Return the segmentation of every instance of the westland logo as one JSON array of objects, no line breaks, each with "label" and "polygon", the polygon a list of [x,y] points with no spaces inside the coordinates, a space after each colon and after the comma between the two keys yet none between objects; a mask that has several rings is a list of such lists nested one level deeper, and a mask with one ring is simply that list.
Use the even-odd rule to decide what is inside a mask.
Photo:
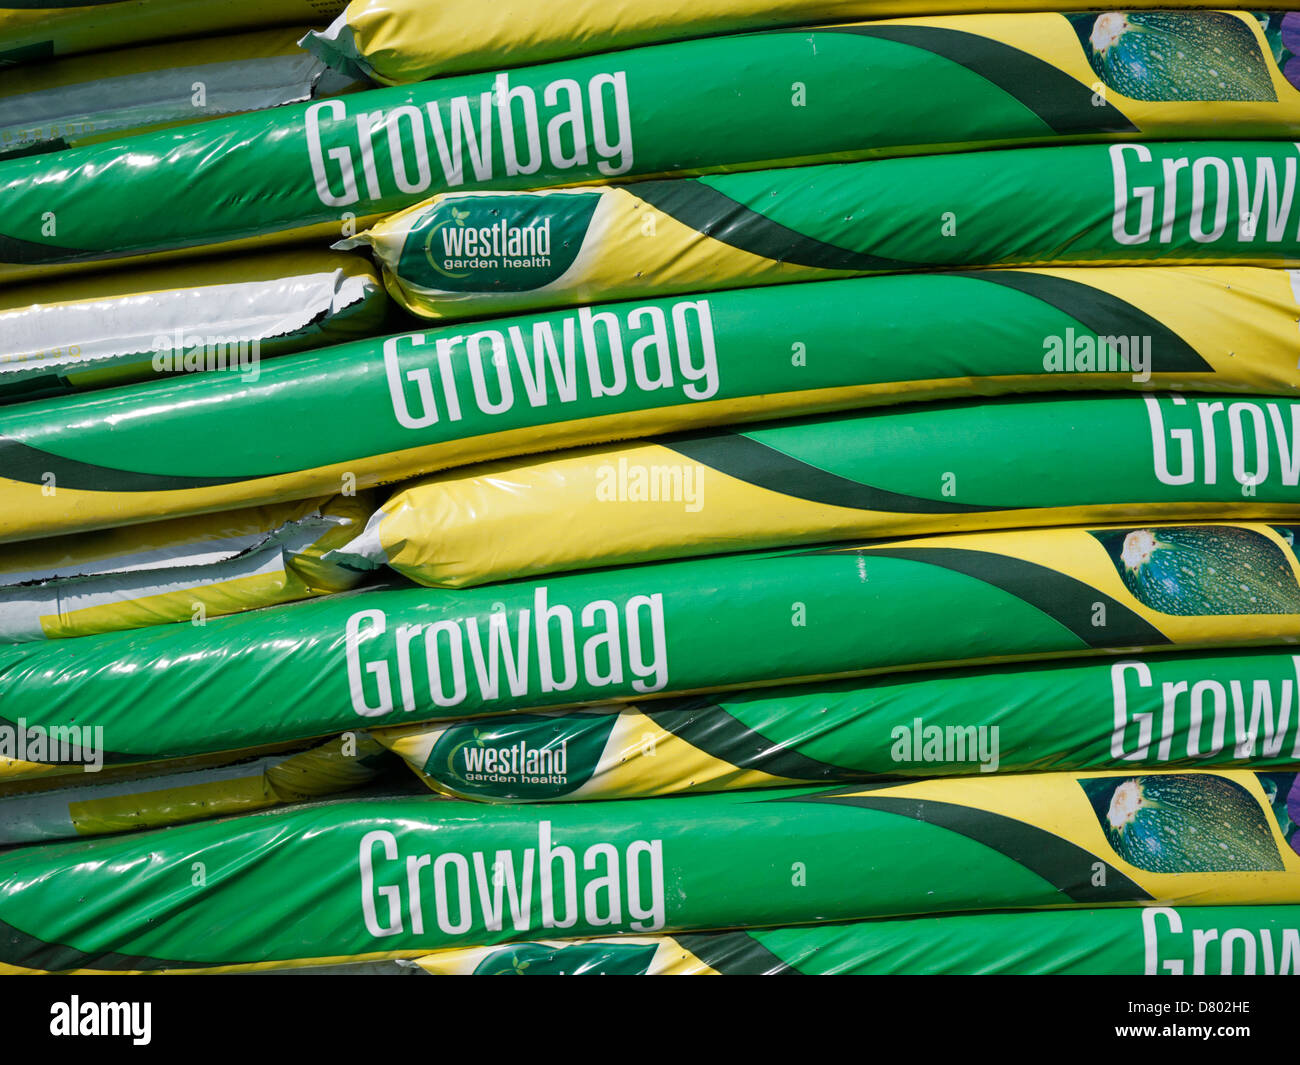
[{"label": "westland logo", "polygon": [[530,268],[550,265],[551,222],[549,218],[520,227],[503,220],[489,226],[473,227],[466,225],[470,212],[452,208],[453,222],[444,221],[432,229],[426,245],[426,257],[432,267],[440,273],[453,277],[467,277],[466,270],[507,267]]},{"label": "westland logo", "polygon": [[568,714],[557,716],[512,714],[509,721],[491,727],[473,722],[447,727],[436,740],[423,767],[426,774],[457,792],[509,798],[550,798],[574,792],[588,782],[597,768],[616,719],[615,714]]},{"label": "westland logo", "polygon": [[490,951],[475,969],[473,975],[643,975],[649,972],[657,949],[655,942],[568,942],[553,945],[537,944],[517,944]]},{"label": "westland logo", "polygon": [[563,783],[567,775],[567,743],[563,740],[555,747],[531,748],[525,740],[505,748],[466,747],[463,752],[464,760],[463,771],[468,779],[485,779],[489,776],[501,776],[504,780],[525,777],[546,782]]},{"label": "westland logo", "polygon": [[398,268],[400,274],[431,290],[474,291],[525,291],[540,288],[556,280],[571,267],[584,241],[599,195],[557,192],[526,194],[462,194],[444,197],[413,225],[405,241]]}]

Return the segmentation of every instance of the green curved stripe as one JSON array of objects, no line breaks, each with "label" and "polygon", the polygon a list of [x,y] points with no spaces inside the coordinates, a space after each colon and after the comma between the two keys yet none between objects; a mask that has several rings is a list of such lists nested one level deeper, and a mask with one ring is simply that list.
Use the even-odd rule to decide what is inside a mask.
[{"label": "green curved stripe", "polygon": [[23,46],[0,50],[0,70],[4,70],[11,66],[37,62],[54,58],[54,51],[53,42],[46,40]]},{"label": "green curved stripe", "polygon": [[[42,141],[38,143],[10,151],[0,150],[0,161],[8,161],[29,156],[65,150],[72,146],[62,137]],[[0,66],[5,65],[1,59]]]},{"label": "green curved stripe", "polygon": [[99,6],[110,6],[116,4],[125,4],[129,0],[4,0],[0,7],[21,10],[36,10]]},{"label": "green curved stripe", "polygon": [[851,769],[814,759],[794,749],[782,748],[738,720],[721,707],[703,698],[668,707],[642,706],[640,711],[655,724],[707,754],[739,768],[759,771],[793,780],[819,782],[864,779],[878,775]]},{"label": "green curved stripe", "polygon": [[[48,244],[21,239],[0,233],[0,261],[13,264],[30,265],[41,265],[82,262],[113,258],[119,255],[118,251],[96,252],[70,249]],[[46,149],[42,148],[35,152],[19,153],[4,156],[4,161],[11,161],[15,159],[44,153]]]},{"label": "green curved stripe", "polygon": [[[1102,648],[1170,645],[1173,641],[1133,611],[1085,582],[1044,566],[992,552],[960,549],[901,546],[855,549],[864,556],[881,556],[934,565],[969,576],[1006,591],[1039,610],[1068,629],[1091,648]],[[1104,605],[1106,624],[1094,627],[1092,620],[1096,604]],[[824,553],[844,552],[842,547]]]},{"label": "green curved stripe", "polygon": [[852,509],[915,514],[945,514],[986,513],[1020,508],[979,505],[929,499],[892,492],[835,474],[787,455],[742,433],[693,434],[661,438],[658,442],[692,461],[759,488],[809,502]]},{"label": "green curved stripe", "polygon": [[818,32],[850,34],[871,37],[916,47],[964,67],[1011,96],[1031,111],[1057,134],[1136,133],[1138,128],[1107,100],[1095,106],[1093,90],[1050,63],[1016,48],[979,35],[943,27],[908,25],[861,25],[824,28]]},{"label": "green curved stripe", "polygon": [[669,938],[721,975],[805,975],[766,948],[747,933],[738,931],[718,934],[676,934]]},{"label": "green curved stripe", "polygon": [[90,953],[67,945],[46,943],[5,922],[0,920],[0,962],[11,965],[49,972],[57,972],[75,969],[98,969],[117,972],[128,970],[152,971],[170,968],[203,968],[222,963],[163,960],[150,957],[110,953]]},{"label": "green curved stripe", "polygon": [[1093,286],[1057,276],[1029,271],[980,271],[978,275],[969,275],[974,279],[998,284],[1025,294],[1065,313],[1099,336],[1149,337],[1151,344],[1151,373],[1194,372],[1215,373],[1214,369],[1190,344],[1160,321],[1121,299]]},{"label": "green curved stripe", "polygon": [[155,474],[104,467],[74,459],[60,457],[0,435],[0,478],[34,485],[43,484],[45,474],[53,472],[57,487],[79,490],[105,492],[146,492],[183,490],[231,484],[271,474],[206,477]]},{"label": "green curved stripe", "polygon": [[[70,727],[79,728],[79,726],[52,726],[42,724],[38,726],[28,724],[20,729],[18,722],[7,718],[0,717],[0,730],[7,730],[10,735],[16,735],[21,731],[27,733],[31,732],[34,727],[39,727],[48,734],[50,728]],[[141,761],[141,756],[107,751],[98,751],[105,764],[113,764],[136,763]],[[85,764],[80,761],[66,761],[44,760],[32,764],[53,765],[71,765],[78,766]],[[23,761],[31,761],[24,757]]]},{"label": "green curved stripe", "polygon": [[818,269],[860,272],[895,272],[913,270],[926,264],[920,262],[890,259],[846,249],[808,236],[773,220],[696,179],[640,182],[630,189],[642,201],[702,234],[740,250],[771,261]]},{"label": "green curved stripe", "polygon": [[[780,798],[771,801],[824,803],[853,806],[895,814],[955,832],[1000,853],[1041,877],[1074,902],[1093,904],[1153,901],[1153,897],[1119,870],[1092,853],[1048,831],[997,813],[938,801],[897,796],[864,796],[837,792],[829,794]],[[1095,884],[1098,864],[1105,867],[1101,885]]]}]

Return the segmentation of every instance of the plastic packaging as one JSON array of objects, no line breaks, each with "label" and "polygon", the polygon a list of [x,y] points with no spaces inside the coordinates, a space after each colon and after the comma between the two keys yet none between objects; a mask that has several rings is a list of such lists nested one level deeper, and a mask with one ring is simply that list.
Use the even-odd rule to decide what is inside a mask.
[{"label": "plastic packaging", "polygon": [[1300,640],[1300,597],[1293,529],[1252,523],[1022,530],[751,553],[643,565],[453,591],[410,587],[364,590],[209,620],[205,626],[179,625],[0,647],[0,773],[32,775],[58,759],[51,743],[28,741],[28,733],[102,726],[114,761],[150,761],[336,734],[360,726],[386,726],[780,683],[962,664],[1122,652],[1286,644]]},{"label": "plastic packaging", "polygon": [[344,8],[346,0],[221,0],[220,4],[207,0],[89,0],[81,5],[67,0],[22,0],[18,6],[0,6],[0,68],[14,64],[36,65],[55,56],[113,49],[150,41],[330,19]]},{"label": "plastic packaging", "polygon": [[0,278],[197,247],[352,234],[354,226],[448,190],[537,188],[622,179],[1030,144],[1206,138],[1294,138],[1300,128],[1300,93],[1283,74],[1289,52],[1252,14],[1208,11],[1165,14],[1174,26],[1134,38],[1179,52],[1178,62],[1144,65],[1141,56],[1112,69],[1092,45],[1093,24],[1058,14],[976,15],[865,23],[701,39],[374,91],[210,121],[195,129],[159,132],[62,153],[56,170],[36,157],[0,162]]},{"label": "plastic packaging", "polygon": [[[976,0],[692,0],[579,0],[522,10],[507,4],[486,5],[468,0],[443,0],[435,5],[420,0],[353,0],[329,29],[309,34],[302,44],[341,70],[358,70],[380,82],[399,84],[455,72],[494,68],[505,54],[517,63],[534,62],[708,35],[847,19],[982,12],[990,5]],[[998,0],[1001,11],[1075,10],[1086,5],[1086,0]],[[1207,6],[1194,0],[1182,4],[1186,9]],[[1140,2],[1129,11],[1156,5]],[[1130,21],[1142,26],[1140,17]]]},{"label": "plastic packaging", "polygon": [[246,383],[257,380],[263,358],[381,333],[388,304],[386,293],[370,265],[361,257],[308,251],[220,258],[0,289],[0,403],[131,383],[165,374],[218,370],[232,373]]},{"label": "plastic packaging", "polygon": [[338,738],[307,750],[259,757],[226,765],[175,771],[144,766],[134,774],[100,782],[95,776],[81,777],[56,789],[21,792],[12,785],[0,793],[0,846],[118,833],[243,813],[353,790],[376,780],[386,764],[386,754],[376,742],[363,735]]},{"label": "plastic packaging", "polygon": [[348,589],[360,582],[362,574],[321,558],[356,534],[365,520],[372,502],[364,496],[340,496],[146,524],[9,545],[0,557],[0,642],[15,642],[77,636],[176,622],[204,625],[208,618]]},{"label": "plastic packaging", "polygon": [[1300,196],[1296,187],[1300,154],[1293,143],[1198,141],[1188,143],[1092,145],[973,152],[530,192],[449,192],[389,217],[335,247],[371,246],[393,296],[415,315],[446,319],[605,300],[849,276],[971,266],[1118,265],[1137,263],[1295,265],[1300,255]]},{"label": "plastic packaging", "polygon": [[444,951],[407,961],[388,963],[431,975],[1103,975],[1294,975],[1300,967],[1300,908],[1289,906],[1196,906],[1092,909],[1070,911],[958,915],[669,936],[627,936],[573,941],[551,940]]},{"label": "plastic packaging", "polygon": [[[351,478],[358,489],[494,458],[707,426],[886,403],[1019,391],[1169,388],[1295,396],[1300,348],[1292,275],[1271,269],[1153,268],[1146,269],[997,271],[860,279],[610,305],[401,335],[267,360],[254,383],[229,373],[212,373],[0,409],[0,542],[335,493]],[[1148,374],[1096,356],[1100,338],[1136,336],[1150,355]]]},{"label": "plastic packaging", "polygon": [[[331,560],[360,567],[388,565],[423,585],[451,587],[619,564],[856,538],[1106,522],[1214,518],[1300,519],[1300,401],[1218,396],[1039,398],[904,407],[694,433],[459,468],[400,489],[369,521],[356,540],[331,554]],[[1122,359],[1142,362],[1141,341],[1125,337]]]},{"label": "plastic packaging", "polygon": [[130,972],[315,964],[420,956],[434,950],[555,937],[668,933],[980,910],[1208,905],[1291,906],[1300,901],[1300,859],[1281,824],[1296,775],[1224,771],[1174,774],[1060,774],[920,781],[879,788],[803,789],[557,806],[485,806],[428,798],[326,802],[129,836],[18,848],[0,854],[0,969],[7,971]]},{"label": "plastic packaging", "polygon": [[357,84],[327,68],[295,45],[302,32],[288,28],[120,50],[6,69],[0,63],[0,158],[62,149],[161,128],[177,126],[229,114],[261,110],[335,94]]},{"label": "plastic packaging", "polygon": [[1216,765],[1286,766],[1300,762],[1300,655],[1259,650],[937,671],[779,687],[539,714],[518,713],[447,723],[373,730],[377,739],[403,758],[431,789],[468,800],[533,802],[623,798],[808,784],[845,784],[880,778]]}]

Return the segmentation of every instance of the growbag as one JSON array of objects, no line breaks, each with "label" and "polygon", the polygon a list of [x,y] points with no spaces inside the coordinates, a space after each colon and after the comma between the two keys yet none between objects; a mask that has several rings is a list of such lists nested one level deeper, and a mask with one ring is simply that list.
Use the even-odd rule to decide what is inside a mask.
[{"label": "growbag", "polygon": [[0,290],[0,403],[124,384],[182,371],[224,370],[255,381],[263,358],[381,333],[388,304],[385,291],[369,264],[357,257],[308,250],[197,261],[42,283],[35,282]]},{"label": "growbag", "polygon": [[607,565],[853,538],[1135,520],[1251,517],[1300,518],[1300,401],[1149,395],[1114,397],[1029,399],[907,407],[715,430],[459,468],[401,489],[372,517],[358,538],[329,557],[359,567],[387,564],[423,585],[453,587]]},{"label": "growbag", "polygon": [[[354,0],[327,30],[310,33],[301,43],[340,70],[359,71],[386,84],[398,84],[461,71],[495,68],[503,55],[520,64],[721,33],[814,23],[834,19],[877,18],[902,15],[981,12],[989,5],[971,0],[715,0],[687,3],[677,0],[599,0],[527,9],[527,16],[510,4],[485,5],[459,0],[431,4],[418,0]],[[1158,14],[1133,14],[1149,4],[1140,1],[1125,14],[1111,13],[1097,38],[1134,50],[1144,33],[1169,23]],[[1072,10],[1084,5],[1081,0],[1055,0],[1049,6],[1034,0],[999,0],[1000,11]],[[1290,27],[1284,19],[1273,19],[1273,35],[1286,40]],[[1086,16],[1094,27],[1102,13]],[[1194,0],[1183,7],[1203,6]]]},{"label": "growbag", "polygon": [[370,501],[364,496],[294,502],[25,542],[8,546],[0,557],[0,642],[19,642],[90,634],[182,621],[202,625],[207,618],[343,590],[359,584],[360,574],[321,557],[356,534],[367,516]]},{"label": "growbag", "polygon": [[[1297,305],[1289,273],[1258,269],[1154,268],[1139,270],[1047,270],[883,277],[602,306],[402,335],[268,360],[254,383],[228,373],[203,374],[0,410],[0,542],[338,492],[346,474],[362,488],[482,460],[704,426],[876,404],[1012,391],[1171,388],[1294,396],[1298,371]],[[1150,347],[1149,378],[1108,357],[1102,369],[1097,357],[1099,338],[1136,337]],[[303,412],[329,432],[302,433]]]},{"label": "growbag", "polygon": [[353,740],[335,739],[307,750],[264,756],[232,764],[176,771],[155,767],[141,767],[130,775],[103,782],[89,775],[55,789],[19,791],[13,784],[0,793],[0,846],[125,832],[247,812],[348,791],[367,785],[382,773],[389,755],[374,741],[362,735]]},{"label": "growbag", "polygon": [[846,680],[540,714],[518,713],[458,722],[377,729],[374,738],[404,758],[430,788],[465,799],[526,802],[626,798],[708,791],[858,782],[874,778],[1220,765],[1243,762],[1254,766],[1300,764],[1300,657],[1279,650],[1231,653],[1159,655],[1102,662],[1069,662],[887,675],[867,680]]},{"label": "growbag", "polygon": [[1153,262],[1294,265],[1300,252],[1300,197],[1295,186],[1299,153],[1295,143],[1198,141],[1188,143],[1088,145],[960,153],[566,189],[445,193],[387,218],[336,248],[371,245],[391,293],[411,312],[427,318],[452,318],[611,299],[961,266],[1112,265]]},{"label": "growbag", "polygon": [[[1284,77],[1285,53],[1253,14],[1222,12],[1165,14],[1166,30],[1133,36],[1136,52],[1092,46],[1093,24],[1058,14],[976,15],[867,23],[685,41],[488,74],[467,75],[209,121],[197,129],[159,132],[61,154],[56,170],[37,158],[0,162],[0,198],[7,206],[0,232],[0,276],[204,246],[333,234],[447,190],[482,188],[509,190],[629,178],[1038,143],[1219,137],[1291,138],[1300,127],[1300,92]],[[1140,42],[1182,53],[1181,60],[1153,65]]]},{"label": "growbag", "polygon": [[332,17],[344,8],[346,0],[221,0],[220,4],[207,0],[88,0],[80,4],[66,0],[21,0],[17,4],[0,6],[0,67],[22,63],[36,66],[55,56],[121,48],[128,45],[171,38],[200,36],[265,26],[318,22]]},{"label": "growbag", "polygon": [[289,28],[149,46],[6,69],[0,64],[0,158],[60,149],[234,113],[256,111],[330,95],[356,85],[297,48],[296,39],[302,32]]},{"label": "growbag", "polygon": [[969,914],[668,936],[627,936],[573,941],[549,940],[446,951],[389,964],[433,975],[888,975],[1294,975],[1300,962],[1300,908],[1288,906],[1147,907],[1022,913]]},{"label": "growbag", "polygon": [[[544,807],[526,805],[486,807],[430,798],[335,801],[128,836],[19,848],[0,855],[0,968],[16,972],[132,972],[305,964],[421,955],[436,949],[542,938],[709,930],[979,910],[1209,905],[1294,905],[1300,898],[1300,862],[1281,820],[1296,775],[1227,771],[1165,774],[1061,774],[921,781],[881,788],[802,789]],[[194,862],[206,871],[196,884]]]},{"label": "growbag", "polygon": [[0,647],[0,756],[6,773],[28,776],[59,757],[26,737],[37,728],[102,726],[112,745],[106,763],[163,759],[309,739],[352,729],[540,709],[915,668],[1125,651],[1286,643],[1300,638],[1300,594],[1291,528],[1241,523],[1221,525],[1074,528],[964,534],[650,564],[464,590],[372,589],[208,620],[206,626],[178,625]]}]

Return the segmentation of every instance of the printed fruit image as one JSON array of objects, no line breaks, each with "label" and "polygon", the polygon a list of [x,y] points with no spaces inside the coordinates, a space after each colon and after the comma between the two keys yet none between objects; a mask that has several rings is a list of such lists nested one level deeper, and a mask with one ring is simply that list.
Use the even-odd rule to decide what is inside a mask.
[{"label": "printed fruit image", "polygon": [[1281,870],[1285,868],[1264,814],[1256,800],[1237,783],[1212,774],[1173,774],[1129,777],[1096,778],[1079,781],[1116,855],[1141,870],[1166,873]]},{"label": "printed fruit image", "polygon": [[1278,823],[1278,829],[1293,851],[1300,853],[1300,828],[1294,819],[1300,812],[1300,773],[1258,773],[1257,777]]},{"label": "printed fruit image", "polygon": [[1276,64],[1290,85],[1300,87],[1300,12],[1255,12]]},{"label": "printed fruit image", "polygon": [[1104,85],[1131,99],[1151,101],[1276,101],[1268,63],[1250,27],[1238,18],[1222,12],[1111,11],[1070,17],[1090,64]]},{"label": "printed fruit image", "polygon": [[1100,531],[1092,534],[1105,548],[1129,592],[1143,605],[1165,614],[1183,616],[1300,613],[1300,586],[1282,549],[1260,533],[1237,527],[1215,526],[1184,526]]}]

